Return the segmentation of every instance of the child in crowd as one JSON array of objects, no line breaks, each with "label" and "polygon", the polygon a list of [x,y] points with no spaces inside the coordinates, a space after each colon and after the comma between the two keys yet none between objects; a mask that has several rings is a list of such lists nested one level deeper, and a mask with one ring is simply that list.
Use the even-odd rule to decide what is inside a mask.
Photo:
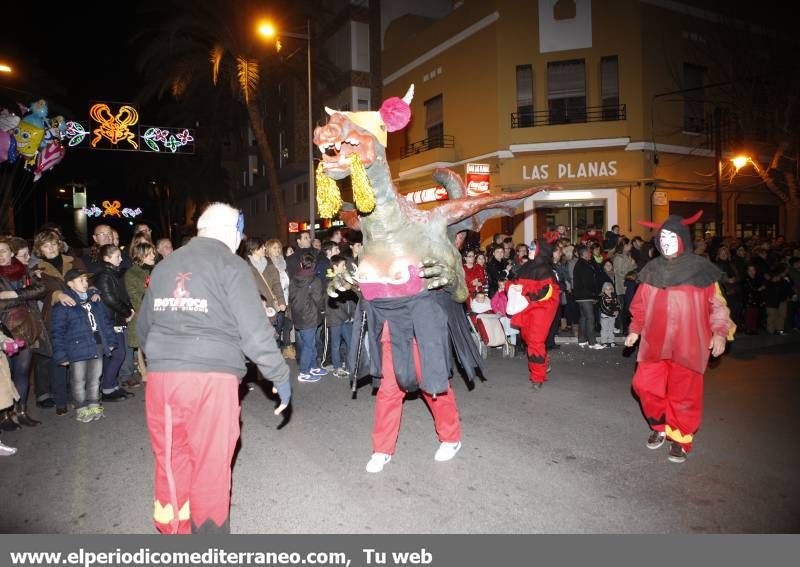
[{"label": "child in crowd", "polygon": [[118,345],[118,340],[110,319],[102,302],[92,300],[88,294],[89,286],[86,272],[79,269],[71,269],[65,275],[66,293],[75,303],[71,308],[59,302],[53,307],[51,336],[53,347],[53,357],[55,364],[65,366],[69,365],[73,399],[77,413],[76,420],[85,423],[97,420],[103,416],[103,408],[99,405],[100,393],[100,380],[103,369],[103,358],[109,356]]},{"label": "child in crowd", "polygon": [[326,370],[317,366],[316,331],[322,320],[325,303],[325,294],[322,288],[322,283],[315,273],[316,264],[314,255],[308,252],[301,252],[300,260],[296,271],[291,277],[289,296],[289,301],[297,337],[297,343],[299,352],[298,363],[299,368],[298,381],[305,382],[317,382],[323,376],[328,374]]},{"label": "child in crowd", "polygon": [[[353,321],[358,297],[352,289],[344,291],[337,291],[338,297],[327,297],[327,303],[325,311],[325,316],[330,335],[331,357],[334,375],[338,377],[346,377],[350,375],[344,367],[348,357],[353,329]],[[340,255],[335,255],[330,258],[331,265],[328,280],[347,271],[347,259]],[[344,344],[344,356],[342,357],[342,344]]]},{"label": "child in crowd", "polygon": [[602,288],[599,303],[601,330],[601,336],[600,343],[610,347],[615,347],[614,336],[614,331],[617,317],[620,312],[620,306],[615,291],[614,284],[610,282],[604,282]]}]

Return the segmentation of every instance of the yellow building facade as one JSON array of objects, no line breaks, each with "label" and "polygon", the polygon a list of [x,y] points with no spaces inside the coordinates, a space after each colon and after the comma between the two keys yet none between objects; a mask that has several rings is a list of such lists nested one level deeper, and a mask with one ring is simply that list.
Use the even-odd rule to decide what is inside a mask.
[{"label": "yellow building facade", "polygon": [[[650,231],[637,224],[637,219],[661,221],[672,213],[686,215],[705,210],[695,230],[716,232],[717,203],[721,203],[723,235],[779,234],[786,220],[780,201],[764,188],[751,168],[735,173],[728,160],[735,148],[725,147],[720,161],[716,159],[708,121],[714,106],[702,97],[685,96],[692,86],[700,92],[714,81],[714,67],[697,46],[715,25],[714,14],[701,12],[671,0],[540,0],[536,2],[465,0],[444,17],[423,26],[413,18],[395,22],[388,31],[394,39],[383,53],[384,97],[403,95],[411,82],[415,85],[411,125],[403,132],[390,134],[388,153],[397,188],[416,202],[429,201],[435,193],[431,174],[436,167],[447,167],[464,176],[470,171],[488,172],[488,177],[476,177],[494,194],[513,192],[537,185],[550,188],[524,201],[513,218],[489,221],[480,234],[484,245],[496,231],[512,235],[515,242],[528,242],[549,228],[563,223],[576,240],[590,224],[603,231],[617,224],[623,234],[650,236]],[[722,172],[718,199],[714,173],[718,166]]]}]

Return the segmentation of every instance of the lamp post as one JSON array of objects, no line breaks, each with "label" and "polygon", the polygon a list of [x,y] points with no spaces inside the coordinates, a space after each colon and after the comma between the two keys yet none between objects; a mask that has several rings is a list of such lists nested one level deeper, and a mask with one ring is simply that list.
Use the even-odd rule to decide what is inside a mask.
[{"label": "lamp post", "polygon": [[315,177],[313,157],[313,134],[312,111],[312,79],[311,56],[311,38],[310,19],[307,19],[306,26],[307,33],[303,34],[287,32],[276,32],[275,28],[268,22],[261,23],[258,28],[259,33],[266,37],[272,37],[276,35],[281,35],[287,37],[306,40],[307,44],[307,79],[308,101],[307,115],[308,123],[308,164],[309,212],[309,232],[312,240],[314,238],[315,228]]}]

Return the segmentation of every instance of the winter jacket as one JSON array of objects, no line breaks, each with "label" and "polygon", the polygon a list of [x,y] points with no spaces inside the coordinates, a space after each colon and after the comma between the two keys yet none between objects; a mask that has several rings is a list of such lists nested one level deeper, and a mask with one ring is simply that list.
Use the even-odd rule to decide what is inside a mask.
[{"label": "winter jacket", "polygon": [[353,320],[358,299],[357,294],[351,290],[346,291],[338,291],[338,297],[334,298],[326,296],[325,319],[327,323],[328,327],[334,327]]},{"label": "winter jacket", "polygon": [[606,317],[615,317],[619,315],[620,307],[619,302],[616,295],[608,296],[604,293],[599,296],[599,307],[601,316]]},{"label": "winter jacket", "polygon": [[253,361],[264,377],[278,385],[289,380],[289,370],[276,344],[273,329],[262,306],[248,263],[236,255],[221,241],[206,237],[196,237],[163,260],[153,269],[137,320],[137,333],[140,346],[147,356],[148,372],[173,372],[177,371],[232,374],[241,377],[246,373],[245,356]]},{"label": "winter jacket", "polygon": [[792,284],[786,276],[777,281],[767,280],[765,283],[766,288],[764,292],[764,299],[766,307],[771,308],[778,308],[781,302],[786,302],[792,295]]},{"label": "winter jacket", "polygon": [[136,313],[135,317],[128,324],[128,346],[132,348],[139,348],[138,339],[136,333],[136,322],[143,298],[148,284],[151,271],[151,267],[134,264],[125,273],[123,278],[126,291],[133,309]]},{"label": "winter jacket", "polygon": [[[41,332],[44,328],[42,316],[38,307],[37,300],[42,300],[47,292],[41,280],[31,275],[29,271],[20,264],[18,260],[14,259],[12,261],[17,263],[21,278],[15,282],[0,275],[0,291],[13,291],[17,292],[17,297],[12,299],[0,299],[0,319],[5,323],[9,312],[13,309],[25,305],[32,316],[27,321],[34,324],[23,326],[24,330],[23,335],[36,336],[40,339],[47,332]],[[41,341],[36,340],[36,346]],[[31,348],[35,345],[27,345]]]},{"label": "winter jacket", "polygon": [[573,277],[573,296],[576,301],[589,300],[594,300],[597,296],[599,292],[599,287],[597,275],[597,271],[590,262],[581,258],[577,262],[574,268]]},{"label": "winter jacket", "polygon": [[615,279],[614,283],[615,287],[615,291],[617,295],[623,295],[625,292],[625,277],[628,272],[635,271],[637,267],[636,263],[630,254],[622,253],[615,255],[612,260],[614,268]]},{"label": "winter jacket", "polygon": [[759,274],[754,278],[747,276],[745,277],[742,283],[744,302],[745,306],[764,307],[764,288],[765,290],[764,280]]},{"label": "winter jacket", "polygon": [[261,273],[252,263],[248,261],[255,280],[256,286],[261,297],[265,301],[267,306],[277,310],[279,305],[284,305],[284,298],[280,280],[280,275],[276,267],[269,262]]},{"label": "winter jacket", "polygon": [[[96,330],[101,341],[105,355],[109,356],[112,349],[118,346],[117,336],[114,332],[112,322],[102,301],[81,300],[77,293],[70,289],[64,291],[76,301],[76,306],[68,307],[58,303],[53,307],[51,339],[53,346],[53,359],[56,364],[69,363],[98,358],[97,343],[95,336]],[[92,318],[94,322],[95,332],[92,327]]]},{"label": "winter jacket", "polygon": [[81,259],[66,255],[61,255],[61,267],[59,270],[52,261],[43,258],[39,258],[36,265],[31,269],[32,272],[40,274],[40,278],[46,290],[46,294],[42,301],[43,305],[42,310],[42,315],[46,326],[50,329],[52,306],[57,300],[58,294],[65,290],[64,276],[71,268],[83,269],[85,272],[85,266]]},{"label": "winter jacket", "polygon": [[127,324],[126,320],[131,316],[133,308],[122,278],[122,273],[120,269],[104,261],[98,272],[93,275],[92,284],[101,292],[104,304],[112,315],[114,325],[123,326]]},{"label": "winter jacket", "polygon": [[325,297],[320,280],[315,275],[313,267],[306,270],[300,269],[291,279],[289,298],[291,307],[294,327],[298,330],[304,330],[317,327],[322,321],[323,312],[325,307]]},{"label": "winter jacket", "polygon": [[488,283],[488,294],[491,298],[497,291],[498,287],[498,281],[501,275],[507,276],[509,271],[508,266],[508,261],[504,260],[498,261],[493,257],[488,260],[485,267]]}]

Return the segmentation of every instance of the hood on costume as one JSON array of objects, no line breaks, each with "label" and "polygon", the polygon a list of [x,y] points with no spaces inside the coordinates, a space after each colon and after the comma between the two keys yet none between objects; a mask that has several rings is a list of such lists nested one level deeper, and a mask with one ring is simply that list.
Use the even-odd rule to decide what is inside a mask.
[{"label": "hood on costume", "polygon": [[554,246],[557,239],[557,234],[548,232],[543,235],[538,241],[535,240],[530,243],[530,249],[534,251],[534,259],[544,259],[552,263]]},{"label": "hood on costume", "polygon": [[652,229],[656,229],[653,239],[653,244],[663,256],[660,241],[661,230],[667,230],[676,234],[679,239],[679,247],[677,255],[679,256],[687,252],[693,252],[693,244],[690,232],[688,227],[696,222],[701,218],[703,211],[701,210],[694,215],[688,218],[684,218],[678,215],[670,215],[660,226],[656,223],[648,221],[637,221],[642,225]]}]

